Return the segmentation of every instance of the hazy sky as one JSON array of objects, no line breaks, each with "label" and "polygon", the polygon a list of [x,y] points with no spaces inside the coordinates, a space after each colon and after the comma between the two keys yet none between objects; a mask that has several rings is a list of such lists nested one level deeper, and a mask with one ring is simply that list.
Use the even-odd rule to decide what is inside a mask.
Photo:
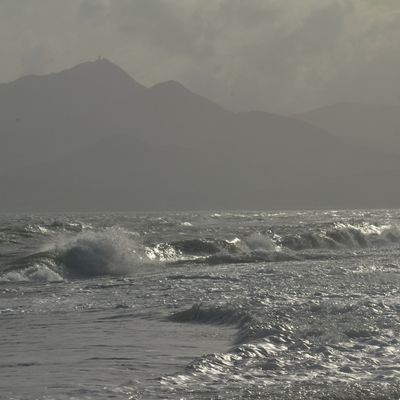
[{"label": "hazy sky", "polygon": [[358,101],[400,103],[400,0],[0,0],[0,50],[1,58],[0,81],[10,81],[24,74],[53,72],[102,55],[120,65],[138,81],[147,85],[170,79],[178,80],[194,91],[213,99],[230,109],[254,109],[287,113],[298,112],[339,101]]}]

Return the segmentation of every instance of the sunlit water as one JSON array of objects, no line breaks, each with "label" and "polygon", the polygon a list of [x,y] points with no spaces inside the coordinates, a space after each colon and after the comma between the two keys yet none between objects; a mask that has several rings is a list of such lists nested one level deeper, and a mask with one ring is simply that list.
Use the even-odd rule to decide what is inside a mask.
[{"label": "sunlit water", "polygon": [[292,212],[222,212],[216,213],[69,215],[2,215],[0,222],[0,398],[9,399],[389,399],[400,398],[400,356],[399,352],[400,312],[399,284],[400,270],[400,212],[395,210]]}]

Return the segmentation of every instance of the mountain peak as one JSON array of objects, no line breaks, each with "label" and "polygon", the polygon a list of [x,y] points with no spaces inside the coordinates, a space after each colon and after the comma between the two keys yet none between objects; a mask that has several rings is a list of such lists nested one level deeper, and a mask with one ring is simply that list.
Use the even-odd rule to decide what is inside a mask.
[{"label": "mountain peak", "polygon": [[76,65],[71,68],[67,69],[61,72],[72,70],[81,70],[85,69],[87,70],[94,69],[98,69],[100,68],[105,70],[106,69],[110,71],[117,71],[122,72],[128,75],[123,69],[108,59],[102,57],[98,57],[96,60],[83,62]]},{"label": "mountain peak", "polygon": [[97,60],[84,62],[73,67],[52,75],[69,75],[74,78],[84,78],[92,80],[110,80],[111,82],[129,85],[138,88],[144,89],[144,87],[136,81],[125,71],[120,67],[109,60],[108,59],[99,57]]},{"label": "mountain peak", "polygon": [[13,85],[32,87],[55,84],[57,88],[64,85],[67,87],[70,85],[75,86],[75,85],[88,87],[102,88],[106,88],[112,91],[124,91],[129,90],[142,91],[147,89],[139,83],[120,67],[107,59],[100,57],[93,61],[86,61],[61,71],[43,75],[30,75],[22,77],[6,85]]}]

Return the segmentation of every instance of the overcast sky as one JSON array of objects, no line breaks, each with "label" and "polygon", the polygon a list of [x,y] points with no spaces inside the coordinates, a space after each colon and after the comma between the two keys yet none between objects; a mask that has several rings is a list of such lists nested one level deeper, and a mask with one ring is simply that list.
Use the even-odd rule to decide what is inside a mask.
[{"label": "overcast sky", "polygon": [[41,74],[60,70],[101,55],[121,66],[142,84],[149,85],[165,80],[178,80],[192,90],[208,97],[231,109],[247,110],[252,109],[285,113],[294,113],[341,101],[400,103],[400,0],[0,0],[0,53],[1,57],[0,82],[9,81],[26,74]]}]

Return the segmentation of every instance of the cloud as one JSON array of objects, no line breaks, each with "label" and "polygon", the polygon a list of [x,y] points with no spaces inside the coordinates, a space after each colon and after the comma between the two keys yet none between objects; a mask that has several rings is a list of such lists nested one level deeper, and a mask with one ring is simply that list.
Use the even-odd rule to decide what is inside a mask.
[{"label": "cloud", "polygon": [[22,74],[55,71],[101,55],[109,58],[124,68],[139,81],[149,85],[165,80],[174,79],[182,82],[192,90],[212,98],[229,108],[269,110],[284,113],[296,112],[338,101],[367,101],[398,102],[399,96],[397,73],[400,61],[400,3],[396,0],[208,0],[117,0],[35,0],[3,0],[0,4],[0,50],[3,62],[0,81],[11,80]]}]

